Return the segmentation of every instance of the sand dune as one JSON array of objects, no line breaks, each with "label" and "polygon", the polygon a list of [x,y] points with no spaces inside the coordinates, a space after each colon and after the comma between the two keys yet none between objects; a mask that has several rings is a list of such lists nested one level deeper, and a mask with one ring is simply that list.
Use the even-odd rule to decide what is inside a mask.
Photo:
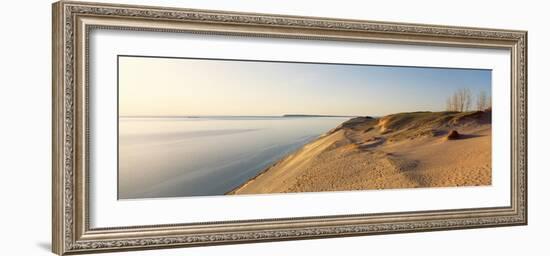
[{"label": "sand dune", "polygon": [[[395,114],[380,118],[362,117],[353,118],[279,161],[252,179],[231,191],[227,194],[246,194],[296,192],[338,191],[355,190],[426,187],[471,186],[491,185],[491,110],[472,112],[419,112]],[[459,133],[452,136],[448,136],[453,130]]]}]

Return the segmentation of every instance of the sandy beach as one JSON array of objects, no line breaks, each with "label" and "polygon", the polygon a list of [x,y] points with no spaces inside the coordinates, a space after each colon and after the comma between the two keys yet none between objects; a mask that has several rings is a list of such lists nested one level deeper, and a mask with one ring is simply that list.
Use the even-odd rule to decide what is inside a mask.
[{"label": "sandy beach", "polygon": [[234,189],[226,194],[249,194],[299,192],[338,191],[403,188],[469,186],[491,185],[491,110],[464,112],[418,112],[394,114],[378,118],[368,117],[357,117],[347,121],[278,161],[255,177]]}]

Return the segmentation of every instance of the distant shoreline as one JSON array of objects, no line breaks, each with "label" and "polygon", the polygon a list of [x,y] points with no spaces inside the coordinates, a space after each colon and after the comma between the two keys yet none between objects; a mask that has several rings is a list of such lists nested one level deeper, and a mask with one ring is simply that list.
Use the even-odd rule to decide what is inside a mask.
[{"label": "distant shoreline", "polygon": [[285,114],[281,116],[284,117],[334,117],[351,118],[356,117],[358,116],[344,115],[317,115],[299,114]]}]

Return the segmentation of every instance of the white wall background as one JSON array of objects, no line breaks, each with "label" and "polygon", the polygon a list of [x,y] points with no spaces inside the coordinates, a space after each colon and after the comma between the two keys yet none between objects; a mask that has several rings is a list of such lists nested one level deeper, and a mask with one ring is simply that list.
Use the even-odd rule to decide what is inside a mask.
[{"label": "white wall background", "polygon": [[[529,31],[529,198],[529,225],[522,227],[498,228],[330,239],[174,249],[110,254],[115,255],[358,255],[372,254],[451,255],[505,255],[512,254],[547,255],[548,229],[550,225],[550,186],[546,183],[550,181],[549,169],[545,161],[550,128],[548,120],[550,84],[548,72],[550,53],[550,34],[544,24],[550,23],[545,1],[483,1],[465,0],[449,2],[432,0],[398,1],[308,1],[304,0],[222,1],[209,0],[197,1],[172,1],[120,0],[116,2],[241,11],[407,22],[517,29]],[[51,22],[50,1],[38,0],[30,1],[11,1],[4,3],[0,17],[0,112],[1,118],[0,131],[0,191],[2,208],[0,215],[0,255],[50,255],[51,181],[51,84]]]}]

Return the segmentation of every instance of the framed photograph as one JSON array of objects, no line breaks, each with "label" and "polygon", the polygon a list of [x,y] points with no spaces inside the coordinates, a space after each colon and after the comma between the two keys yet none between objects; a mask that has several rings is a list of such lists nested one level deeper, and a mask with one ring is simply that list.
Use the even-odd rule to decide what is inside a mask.
[{"label": "framed photograph", "polygon": [[61,1],[53,4],[53,252],[65,254],[300,239],[520,225],[527,225],[527,31],[474,28],[184,9]]}]

